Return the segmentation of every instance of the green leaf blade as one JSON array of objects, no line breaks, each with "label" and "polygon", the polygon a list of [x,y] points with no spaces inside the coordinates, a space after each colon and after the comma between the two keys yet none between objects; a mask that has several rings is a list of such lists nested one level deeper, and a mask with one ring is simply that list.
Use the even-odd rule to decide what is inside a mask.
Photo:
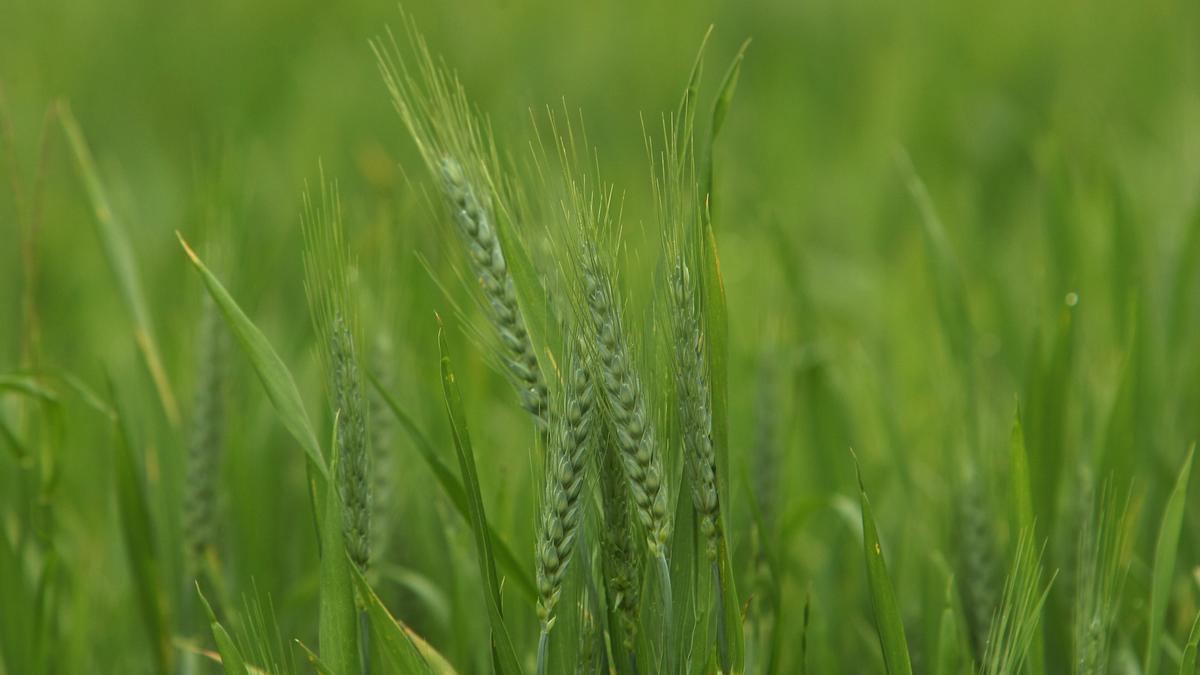
[{"label": "green leaf blade", "polygon": [[1195,450],[1193,443],[1188,452],[1166,506],[1156,542],[1151,591],[1149,622],[1144,671],[1145,675],[1154,675],[1158,672],[1165,618],[1172,577],[1174,573],[1187,497],[1187,491]]},{"label": "green leaf blade", "polygon": [[495,562],[470,439],[465,422],[466,418],[456,377],[453,371],[444,332],[440,328],[438,336],[443,389],[453,438],[468,501],[471,528],[475,539],[478,561],[485,588],[485,598],[492,634],[493,655],[496,668],[503,675],[518,675],[522,672],[501,611],[500,586],[495,568]]},{"label": "green leaf blade", "polygon": [[396,619],[387,609],[358,569],[352,569],[354,585],[367,614],[372,644],[379,652],[387,672],[420,673],[432,673],[444,675],[455,672],[449,663],[428,644],[415,635],[408,626]]},{"label": "green leaf blade", "polygon": [[129,416],[110,378],[109,389],[116,412],[116,455],[114,464],[118,509],[126,551],[134,581],[136,598],[155,661],[161,672],[170,672],[173,663],[167,605],[162,583],[149,501],[133,448],[133,441],[128,424]]},{"label": "green leaf blade", "polygon": [[329,477],[326,463],[296,384],[291,374],[266,337],[248,317],[216,277],[192,250],[182,236],[177,233],[180,242],[255,371],[282,423],[298,442],[323,477]]},{"label": "green leaf blade", "polygon": [[[362,672],[358,633],[358,620],[351,577],[352,564],[346,552],[343,524],[343,504],[337,488],[338,460],[337,445],[334,441],[331,476],[324,484],[325,493],[320,534],[322,540],[319,576],[320,593],[319,612],[319,644],[321,660],[339,675],[356,675]],[[336,438],[337,419],[335,419],[333,433]]]},{"label": "green leaf blade", "polygon": [[124,226],[116,217],[85,138],[80,127],[67,106],[61,105],[58,111],[58,117],[76,161],[76,168],[93,207],[96,229],[107,262],[116,280],[122,300],[132,320],[135,341],[153,382],[167,418],[173,428],[179,428],[181,420],[178,405],[174,396],[153,331],[149,311],[135,261],[134,253]]},{"label": "green leaf blade", "polygon": [[249,675],[243,656],[232,638],[217,618],[208,600],[201,590],[199,583],[196,583],[196,590],[210,623],[210,627],[220,655],[223,669],[226,675]]},{"label": "green leaf blade", "polygon": [[885,664],[889,675],[913,675],[902,618],[900,614],[892,583],[888,573],[877,530],[875,518],[860,475],[859,479],[865,556],[873,609]]}]

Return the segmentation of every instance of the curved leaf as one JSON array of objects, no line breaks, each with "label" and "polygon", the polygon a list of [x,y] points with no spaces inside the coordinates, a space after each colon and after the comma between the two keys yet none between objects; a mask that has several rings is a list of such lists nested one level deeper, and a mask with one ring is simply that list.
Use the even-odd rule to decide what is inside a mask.
[{"label": "curved leaf", "polygon": [[501,675],[520,675],[521,669],[503,618],[499,580],[496,573],[491,538],[483,505],[471,442],[467,429],[461,396],[451,364],[444,332],[439,326],[439,345],[443,388],[449,420],[468,501],[469,519],[475,539],[479,566],[485,589],[485,599],[492,632],[493,655],[496,668]]},{"label": "curved leaf", "polygon": [[1149,615],[1149,623],[1144,672],[1147,675],[1155,675],[1158,671],[1164,623],[1172,577],[1174,572],[1187,496],[1187,490],[1195,449],[1195,443],[1189,449],[1165,509],[1157,539],[1153,569]]},{"label": "curved leaf", "polygon": [[257,328],[219,281],[192,250],[178,231],[177,237],[258,376],[272,404],[284,425],[301,446],[322,476],[327,478],[329,473],[321,450],[294,379],[263,333]]}]

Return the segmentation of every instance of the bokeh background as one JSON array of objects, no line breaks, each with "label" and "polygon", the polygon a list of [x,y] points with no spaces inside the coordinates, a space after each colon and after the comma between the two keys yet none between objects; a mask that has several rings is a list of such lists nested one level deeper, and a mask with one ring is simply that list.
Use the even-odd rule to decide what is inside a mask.
[{"label": "bokeh background", "polygon": [[[714,24],[703,80],[710,94],[742,40],[752,38],[732,112],[717,148],[718,234],[730,310],[735,553],[742,590],[754,603],[756,545],[742,493],[751,489],[768,501],[785,570],[782,632],[798,639],[805,597],[811,597],[808,659],[814,673],[881,670],[862,566],[852,446],[877,509],[917,662],[931,641],[955,559],[955,491],[963,453],[977,455],[1004,543],[1005,452],[1019,399],[1034,460],[1060,451],[1071,458],[1060,480],[1131,480],[1141,515],[1119,646],[1138,652],[1154,528],[1187,446],[1200,432],[1200,321],[1200,4],[1178,0],[966,3],[952,1],[600,2],[412,1],[404,6],[489,119],[502,146],[519,155],[529,140],[530,116],[550,106],[581,110],[606,176],[621,187],[633,248],[630,277],[649,281],[656,253],[639,234],[654,221],[643,133],[675,107],[702,36]],[[302,285],[299,195],[323,171],[340,183],[348,231],[360,262],[370,333],[389,343],[392,390],[434,439],[449,439],[438,380],[435,312],[453,317],[450,297],[465,302],[450,231],[426,196],[427,176],[387,96],[367,41],[402,21],[392,1],[157,3],[126,0],[0,1],[0,84],[11,126],[0,192],[0,369],[66,371],[105,396],[107,372],[131,402],[164,551],[180,540],[181,439],[169,426],[135,348],[131,323],[97,237],[91,208],[60,126],[45,111],[64,101],[79,121],[132,245],[168,375],[186,423],[192,401],[202,289],[175,240],[176,229],[195,241],[222,231],[218,273],[295,373],[314,416],[323,402]],[[219,542],[228,597],[271,597],[285,635],[315,641],[316,561],[300,454],[278,424],[246,361],[236,352],[229,357],[228,435],[221,475]],[[52,501],[63,582],[58,594],[60,672],[142,672],[151,668],[112,496],[112,424],[66,390]],[[463,635],[485,636],[470,535],[402,436],[385,471],[392,497],[380,584],[387,602],[467,672],[486,672],[486,653]],[[510,390],[451,319],[450,335],[465,383],[490,515],[519,552],[532,551],[530,429]],[[908,183],[908,161],[927,186],[965,291],[969,362],[956,358],[939,302],[939,268]],[[1167,626],[1176,636],[1190,624],[1200,591],[1188,578],[1200,555],[1200,500],[1193,499],[1185,517],[1180,573]],[[34,521],[30,471],[0,453],[0,525],[12,541]],[[37,190],[41,207],[34,241],[38,349],[29,355],[22,243]],[[0,411],[17,426],[21,403],[7,396]],[[1069,532],[1047,546],[1049,557],[1075,546]],[[537,628],[530,611],[518,633],[528,645]],[[783,672],[798,667],[798,651],[789,639]],[[167,579],[181,576],[181,554],[170,554]],[[173,588],[172,607],[191,590]]]}]

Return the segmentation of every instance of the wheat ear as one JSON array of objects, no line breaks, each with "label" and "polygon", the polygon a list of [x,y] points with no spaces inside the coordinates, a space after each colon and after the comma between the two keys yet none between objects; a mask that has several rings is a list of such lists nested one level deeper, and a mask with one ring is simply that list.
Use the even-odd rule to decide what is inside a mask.
[{"label": "wheat ear", "polygon": [[541,628],[538,671],[543,673],[545,644],[555,620],[555,609],[561,593],[566,571],[574,554],[576,537],[582,518],[582,497],[589,449],[593,446],[592,439],[594,396],[592,381],[585,364],[572,356],[567,361],[562,413],[557,415],[551,434],[544,481],[544,493],[536,549],[536,569],[539,595],[538,612]]},{"label": "wheat ear", "polygon": [[675,376],[680,422],[683,432],[687,467],[690,469],[693,503],[700,520],[700,529],[705,542],[705,553],[710,562],[716,562],[720,535],[720,517],[716,475],[716,459],[712,436],[712,416],[710,392],[706,375],[705,345],[693,285],[693,278],[686,262],[679,259],[673,270],[671,281],[672,318],[674,326]]},{"label": "wheat ear", "polygon": [[617,612],[621,633],[619,646],[614,635],[614,652],[620,645],[631,664],[635,663],[636,640],[639,627],[639,608],[642,573],[642,559],[633,529],[633,516],[629,509],[630,497],[623,471],[621,458],[611,429],[605,426],[597,447],[601,496],[604,520],[603,535],[603,552],[607,601]]},{"label": "wheat ear", "polygon": [[204,297],[199,337],[198,377],[194,402],[194,410],[186,462],[186,480],[184,498],[184,529],[189,563],[194,573],[202,569],[206,553],[214,545],[215,531],[215,506],[216,484],[224,435],[224,399],[223,390],[225,354],[225,327],[212,299],[207,293]]},{"label": "wheat ear", "polygon": [[325,374],[331,406],[339,421],[336,427],[336,441],[341,464],[339,490],[344,505],[343,516],[347,547],[352,560],[361,570],[367,570],[370,558],[370,529],[371,497],[366,402],[357,348],[359,329],[349,290],[349,258],[346,252],[337,187],[325,182],[322,174],[319,202],[315,202],[307,189],[304,194],[304,209],[301,220],[304,240],[305,288],[317,337],[318,351]]},{"label": "wheat ear", "polygon": [[410,70],[408,59],[389,30],[387,41],[377,40],[372,43],[382,75],[396,109],[414,141],[428,170],[434,177],[466,249],[471,272],[481,288],[483,304],[496,333],[505,371],[518,389],[523,408],[530,413],[543,436],[548,430],[548,391],[520,306],[497,229],[497,213],[501,205],[495,178],[495,150],[490,135],[477,118],[458,79],[433,58],[423,37],[409,19],[404,26],[415,70]]}]

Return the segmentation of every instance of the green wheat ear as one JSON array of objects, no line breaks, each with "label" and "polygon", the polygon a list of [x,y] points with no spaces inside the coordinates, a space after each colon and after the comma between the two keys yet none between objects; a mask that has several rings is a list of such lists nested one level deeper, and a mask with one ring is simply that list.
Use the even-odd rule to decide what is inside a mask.
[{"label": "green wheat ear", "polygon": [[[596,457],[598,468],[603,516],[602,541],[603,563],[607,599],[618,618],[616,629],[619,633],[619,645],[624,651],[624,660],[634,661],[639,624],[640,594],[642,583],[642,557],[634,530],[633,515],[630,510],[630,498],[619,451],[610,425],[604,424],[598,428]],[[613,648],[616,653],[618,646],[618,636],[613,635]]]},{"label": "green wheat ear", "polygon": [[301,223],[304,242],[305,289],[317,339],[319,357],[324,374],[331,408],[338,419],[336,441],[341,464],[339,492],[344,503],[343,516],[347,547],[356,566],[365,571],[370,561],[370,525],[371,503],[369,442],[367,428],[367,407],[357,346],[361,341],[357,311],[352,301],[349,286],[350,262],[346,249],[337,186],[326,182],[322,172],[319,191],[316,200],[307,188],[304,193]]},{"label": "green wheat ear", "polygon": [[1104,675],[1108,667],[1111,634],[1117,615],[1121,595],[1130,564],[1132,525],[1128,497],[1119,500],[1107,483],[1093,502],[1079,539],[1074,616],[1075,651],[1073,671],[1076,675]]},{"label": "green wheat ear", "polygon": [[497,185],[501,183],[495,151],[489,132],[474,112],[458,79],[435,61],[421,35],[410,21],[405,22],[405,34],[412,54],[406,55],[389,30],[387,39],[371,43],[394,106],[408,130],[436,184],[465,251],[472,278],[479,286],[480,302],[495,333],[495,349],[503,371],[518,390],[522,407],[531,415],[543,436],[549,429],[549,393],[525,319],[499,231],[498,215],[505,211]]},{"label": "green wheat ear", "polygon": [[541,632],[538,660],[539,673],[544,668],[545,644],[555,621],[555,611],[562,589],[566,571],[575,553],[577,536],[582,520],[583,492],[593,439],[595,394],[591,376],[577,349],[569,349],[564,359],[562,405],[554,419],[543,480],[543,496],[536,548],[536,567],[539,596],[538,609]]},{"label": "green wheat ear", "polygon": [[197,380],[190,436],[186,459],[186,479],[184,497],[184,528],[189,564],[195,573],[204,568],[204,557],[214,545],[216,524],[216,486],[225,431],[224,383],[226,352],[226,330],[220,315],[210,297],[205,294],[199,330],[200,347],[198,351]]},{"label": "green wheat ear", "polygon": [[720,527],[721,517],[717,485],[717,462],[713,439],[712,395],[708,374],[707,337],[704,333],[703,308],[698,276],[701,217],[698,188],[693,167],[691,137],[674,120],[667,120],[664,131],[664,147],[657,157],[651,141],[646,140],[651,160],[652,186],[656,199],[667,272],[666,308],[674,366],[675,395],[683,441],[685,464],[690,472],[693,504],[699,519],[707,560],[716,563],[721,534]]},{"label": "green wheat ear", "polygon": [[998,604],[997,591],[997,555],[989,509],[984,494],[985,485],[974,468],[968,467],[966,476],[955,494],[958,507],[955,542],[958,550],[963,599],[968,631],[976,658],[982,660],[988,647],[987,639],[989,627]]},{"label": "green wheat ear", "polygon": [[980,666],[980,675],[1019,675],[1041,618],[1043,606],[1054,578],[1042,586],[1041,549],[1035,545],[1032,531],[1023,531],[1020,535],[1010,571],[1005,583],[1001,600],[991,621]]}]

